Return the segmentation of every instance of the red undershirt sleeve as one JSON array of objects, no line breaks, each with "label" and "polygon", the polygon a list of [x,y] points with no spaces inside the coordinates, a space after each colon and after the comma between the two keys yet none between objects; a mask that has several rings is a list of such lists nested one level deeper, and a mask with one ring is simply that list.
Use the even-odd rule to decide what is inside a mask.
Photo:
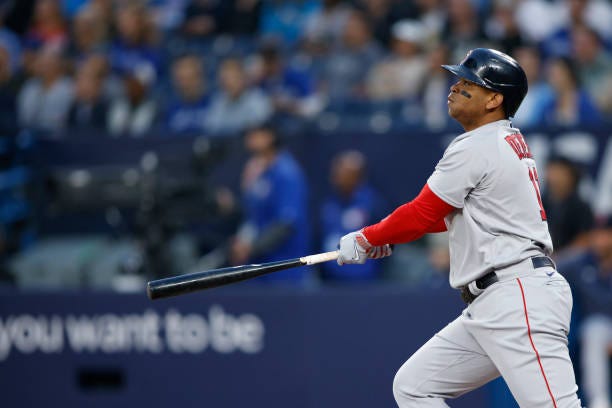
[{"label": "red undershirt sleeve", "polygon": [[427,233],[442,232],[447,230],[446,226],[444,222],[444,217],[456,208],[441,199],[425,184],[419,195],[414,200],[399,207],[388,216],[378,223],[364,228],[363,232],[367,240],[373,245],[377,246],[385,244],[393,244],[409,242],[417,239]]}]

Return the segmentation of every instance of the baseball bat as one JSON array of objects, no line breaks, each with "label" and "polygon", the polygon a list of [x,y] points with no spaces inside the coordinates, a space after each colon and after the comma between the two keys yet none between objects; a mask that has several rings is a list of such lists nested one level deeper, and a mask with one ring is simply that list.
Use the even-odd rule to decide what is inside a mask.
[{"label": "baseball bat", "polygon": [[338,251],[331,251],[292,259],[259,264],[253,264],[230,267],[197,272],[150,281],[147,284],[147,295],[151,300],[186,294],[192,292],[216,287],[246,280],[267,274],[300,266],[311,265],[338,259]]}]

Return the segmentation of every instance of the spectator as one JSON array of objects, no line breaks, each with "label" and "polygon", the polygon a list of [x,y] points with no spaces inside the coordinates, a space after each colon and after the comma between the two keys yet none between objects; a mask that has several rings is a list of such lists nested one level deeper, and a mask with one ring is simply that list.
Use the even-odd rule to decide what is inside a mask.
[{"label": "spectator", "polygon": [[524,45],[525,42],[519,28],[514,15],[515,7],[514,0],[493,0],[493,10],[485,24],[485,30],[487,37],[499,44],[499,50],[512,55],[517,47]]},{"label": "spectator", "polygon": [[262,47],[259,53],[259,60],[255,71],[253,80],[270,98],[277,113],[286,114],[303,117],[310,117],[319,112],[321,107],[320,100],[316,94],[314,81],[308,72],[289,66],[277,46],[271,43]]},{"label": "spectator", "polygon": [[449,46],[451,61],[458,61],[462,60],[469,50],[482,46],[485,39],[485,32],[476,9],[470,0],[448,0],[448,10],[447,19],[442,34],[443,41]]},{"label": "spectator", "polygon": [[305,41],[311,46],[316,48],[321,47],[326,49],[330,46],[338,45],[345,31],[345,26],[351,14],[351,7],[343,0],[322,0],[322,8],[310,16],[306,23],[305,34]]},{"label": "spectator", "polygon": [[[251,157],[245,166],[242,178],[242,189],[245,219],[243,224],[233,241],[230,250],[230,264],[237,265],[253,262],[268,262],[299,257],[309,252],[309,244],[310,237],[307,206],[308,197],[305,177],[298,164],[289,152],[281,148],[279,137],[274,128],[265,125],[249,130],[246,135],[245,142]],[[263,277],[259,280],[303,283],[307,277],[305,268],[296,268]]]},{"label": "spectator", "polygon": [[539,44],[551,35],[563,25],[563,14],[559,6],[560,2],[552,2],[545,0],[522,0],[518,2],[515,14],[515,20],[523,36],[531,43],[535,43]]},{"label": "spectator", "polygon": [[219,74],[220,90],[213,96],[210,109],[205,119],[205,127],[212,135],[220,135],[237,134],[250,127],[256,126],[266,121],[272,114],[271,102],[261,90],[247,87],[247,79],[241,61],[236,59],[227,59],[220,65]]},{"label": "spectator", "polygon": [[210,99],[207,90],[205,79],[204,67],[201,58],[194,55],[185,55],[175,60],[172,65],[172,78],[174,94],[170,102],[166,108],[165,119],[165,126],[171,133],[178,134],[195,134],[203,132],[205,128],[204,119],[209,108]]},{"label": "spectator", "polygon": [[6,10],[0,7],[0,47],[2,47],[7,54],[7,60],[11,74],[14,74],[18,69],[21,62],[21,57],[22,49],[20,39],[13,31],[5,26]]},{"label": "spectator", "polygon": [[580,85],[580,80],[574,62],[566,57],[558,57],[553,59],[549,62],[547,78],[554,91],[555,97],[544,106],[543,117],[546,125],[553,126],[595,125],[601,122],[600,113],[591,98]]},{"label": "spectator", "polygon": [[62,53],[54,46],[46,46],[36,54],[34,68],[34,76],[25,82],[18,96],[18,113],[19,123],[25,127],[46,132],[56,132],[63,129],[73,96],[73,83],[65,74],[65,63]]},{"label": "spectator", "polygon": [[139,65],[152,65],[157,75],[160,71],[161,65],[160,60],[160,56],[155,45],[157,39],[157,35],[147,10],[142,3],[130,1],[120,3],[115,15],[115,23],[117,31],[117,38],[110,48],[109,53],[112,68],[117,72],[123,72],[128,71]]},{"label": "spectator", "polygon": [[379,43],[385,47],[389,47],[391,37],[390,28],[395,22],[394,17],[396,17],[392,12],[393,0],[360,0],[357,4],[362,12],[366,15],[372,28],[372,32],[374,37]]},{"label": "spectator", "polygon": [[68,127],[74,129],[89,129],[104,130],[106,127],[106,123],[108,107],[108,102],[104,94],[104,86],[107,72],[106,67],[98,64],[94,57],[90,57],[90,59],[80,66],[77,72],[74,87],[74,99],[71,107],[68,113]]},{"label": "spectator", "polygon": [[26,41],[31,44],[38,46],[52,45],[58,47],[64,47],[68,39],[68,32],[67,25],[62,12],[59,0],[37,0],[35,6],[30,28],[26,36]]},{"label": "spectator", "polygon": [[113,27],[115,18],[114,14],[115,8],[115,4],[114,0],[88,0],[87,7],[91,8],[96,15],[98,15],[101,20],[104,21],[104,25],[109,29]]},{"label": "spectator", "polygon": [[587,405],[591,408],[609,408],[612,404],[612,399],[610,395],[610,354],[612,350],[612,215],[605,222],[591,233],[591,244],[588,250],[569,260],[559,265],[559,269],[567,278],[571,285],[574,296],[576,308],[579,312],[578,318],[580,342],[581,380],[582,389],[587,399]]},{"label": "spectator", "polygon": [[368,75],[367,82],[367,93],[371,99],[381,100],[415,99],[427,72],[427,60],[422,51],[422,46],[427,37],[425,26],[416,20],[403,20],[394,24],[392,30],[392,54],[385,60],[375,65]]},{"label": "spectator", "polygon": [[184,35],[195,38],[202,38],[211,36],[220,32],[227,24],[227,16],[229,11],[226,2],[222,0],[191,0],[185,11],[185,15],[181,30]]},{"label": "spectator", "polygon": [[580,171],[577,164],[562,156],[551,157],[547,164],[546,179],[546,189],[542,196],[543,205],[546,212],[549,229],[556,255],[579,248],[583,248],[586,244],[587,233],[593,226],[593,215],[590,206],[578,195],[578,188],[581,178]]},{"label": "spectator", "polygon": [[431,129],[440,129],[447,125],[448,121],[448,91],[455,79],[449,75],[448,71],[440,66],[448,63],[448,49],[445,44],[440,44],[428,54],[428,60],[427,75],[421,85],[420,96],[420,100],[423,111],[423,119],[426,126]]},{"label": "spectator", "polygon": [[94,52],[106,51],[109,32],[109,28],[106,24],[101,15],[91,7],[82,7],[73,20],[71,42],[70,46],[71,54],[78,58],[83,58]]},{"label": "spectator", "polygon": [[514,56],[523,69],[527,77],[529,90],[512,121],[521,128],[531,128],[543,124],[543,109],[554,100],[553,88],[542,78],[542,63],[539,50],[534,46],[523,46],[515,49]]},{"label": "spectator", "polygon": [[251,36],[256,34],[259,27],[262,0],[233,0],[228,3],[230,3],[230,7],[227,25],[228,32],[235,35]]},{"label": "spectator", "polygon": [[325,90],[332,101],[343,100],[350,98],[362,98],[366,97],[365,81],[372,66],[382,58],[382,48],[373,40],[371,30],[365,16],[360,12],[354,12],[350,13],[342,38],[342,43],[327,59],[324,69]]},{"label": "spectator", "polygon": [[609,23],[612,19],[612,8],[608,1],[590,0],[566,0],[557,2],[561,21],[560,26],[542,42],[541,47],[545,55],[550,56],[570,56],[572,51],[572,34],[575,29],[581,26],[591,27],[595,31],[604,38],[612,39],[612,31]]},{"label": "spectator", "polygon": [[185,10],[189,2],[188,0],[154,0],[148,2],[148,7],[151,13],[153,21],[158,29],[164,32],[171,32],[175,30],[183,23]]},{"label": "spectator", "polygon": [[284,45],[291,47],[295,46],[304,33],[306,23],[310,16],[320,9],[320,2],[316,0],[294,0],[290,1],[280,0],[263,1],[260,28],[260,32],[263,37],[279,41]]},{"label": "spectator", "polygon": [[16,133],[18,128],[17,123],[16,97],[20,84],[13,74],[10,52],[0,43],[0,105],[2,108],[0,111],[0,134],[3,137]]},{"label": "spectator", "polygon": [[612,56],[606,51],[599,35],[593,30],[585,26],[577,26],[572,33],[573,54],[577,65],[580,79],[601,110],[607,113],[612,113]]},{"label": "spectator", "polygon": [[444,5],[442,0],[415,0],[415,4],[418,9],[418,19],[424,24],[426,32],[435,40],[439,40],[445,23],[446,14]]},{"label": "spectator", "polygon": [[128,135],[138,137],[143,136],[151,127],[156,116],[157,108],[155,100],[151,96],[151,87],[155,80],[155,71],[151,64],[142,63],[133,67],[125,72],[123,77],[124,95],[116,98],[111,104],[109,111],[107,122],[107,128],[112,135]]},{"label": "spectator", "polygon": [[[320,213],[322,236],[322,252],[331,251],[336,249],[339,239],[349,232],[369,223],[379,220],[385,213],[379,196],[365,180],[366,160],[362,153],[354,150],[347,150],[336,155],[332,161],[330,180],[332,187],[332,192],[323,202]],[[361,281],[377,279],[381,271],[380,261],[374,261],[359,265],[354,265],[349,268],[343,268],[335,263],[326,263],[322,265],[323,277],[328,280],[349,281]]]},{"label": "spectator", "polygon": [[89,0],[60,0],[63,12],[67,19],[72,20],[79,11],[86,6]]}]

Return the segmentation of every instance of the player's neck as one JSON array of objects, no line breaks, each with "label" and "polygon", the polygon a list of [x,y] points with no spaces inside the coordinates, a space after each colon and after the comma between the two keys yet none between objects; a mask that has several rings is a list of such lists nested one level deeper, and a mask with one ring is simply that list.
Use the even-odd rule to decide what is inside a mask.
[{"label": "player's neck", "polygon": [[507,119],[503,113],[499,112],[492,112],[491,114],[485,115],[478,118],[474,118],[473,120],[469,121],[465,121],[460,125],[464,128],[465,132],[469,132],[487,124],[501,120]]}]

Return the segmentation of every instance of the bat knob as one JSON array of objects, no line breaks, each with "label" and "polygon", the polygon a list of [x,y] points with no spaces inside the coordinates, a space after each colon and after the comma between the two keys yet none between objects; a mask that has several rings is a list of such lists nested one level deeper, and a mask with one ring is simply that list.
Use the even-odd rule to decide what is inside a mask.
[{"label": "bat knob", "polygon": [[155,293],[152,289],[151,284],[151,282],[147,282],[146,287],[146,291],[148,298],[152,300],[155,299]]}]

